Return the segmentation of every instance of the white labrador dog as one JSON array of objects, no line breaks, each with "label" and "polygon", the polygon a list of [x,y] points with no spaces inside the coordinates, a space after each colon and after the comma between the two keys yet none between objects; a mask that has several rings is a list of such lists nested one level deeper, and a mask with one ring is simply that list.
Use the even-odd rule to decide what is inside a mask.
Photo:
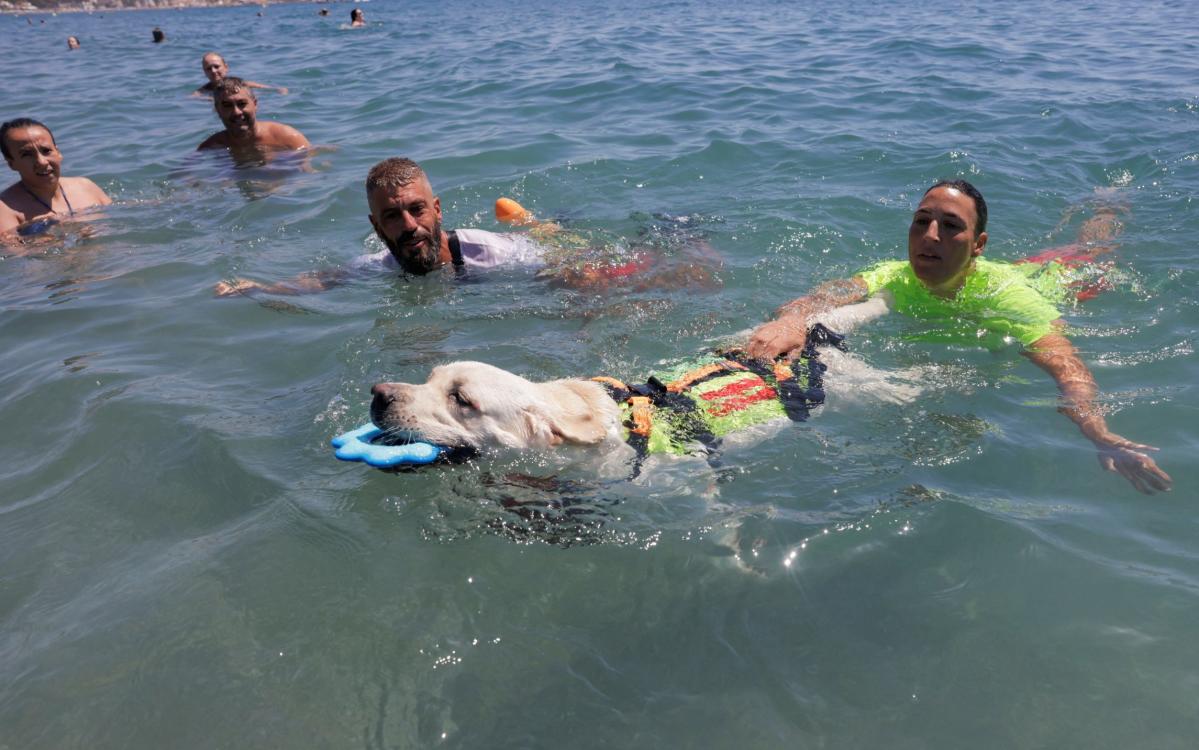
[{"label": "white labrador dog", "polygon": [[[600,383],[576,378],[537,383],[485,363],[462,361],[435,367],[424,384],[380,383],[372,387],[371,418],[376,425],[397,437],[422,440],[444,446],[479,450],[512,449],[519,451],[551,449],[563,446],[585,446],[610,456],[625,444],[620,407]],[[859,388],[885,401],[906,402],[918,395],[918,387],[870,368],[860,360],[828,348],[825,358],[832,379],[839,387]],[[866,302],[836,309],[821,316],[818,320],[833,330],[845,331],[889,312],[889,301],[881,295]]]},{"label": "white labrador dog", "polygon": [[595,446],[610,440],[620,441],[619,407],[599,383],[569,378],[539,384],[482,362],[463,361],[435,367],[424,384],[380,383],[372,387],[371,417],[376,425],[396,436],[422,440],[448,447],[464,447],[480,450],[507,448],[522,450],[544,449],[566,444]]}]

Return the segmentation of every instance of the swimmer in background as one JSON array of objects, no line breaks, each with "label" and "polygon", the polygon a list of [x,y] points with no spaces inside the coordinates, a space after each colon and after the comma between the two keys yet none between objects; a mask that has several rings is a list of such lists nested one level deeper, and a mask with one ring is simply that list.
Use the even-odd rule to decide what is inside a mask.
[{"label": "swimmer in background", "polygon": [[61,219],[95,206],[111,204],[111,200],[102,189],[87,177],[62,177],[61,172],[63,157],[48,126],[28,118],[17,118],[0,125],[0,149],[10,169],[18,172],[19,180],[0,193],[0,239],[21,242],[20,237],[38,234]]},{"label": "swimmer in background", "polygon": [[263,292],[271,294],[295,295],[322,292],[345,283],[351,271],[388,270],[422,276],[448,265],[466,268],[489,268],[505,265],[539,264],[545,249],[522,234],[501,234],[475,229],[459,230],[447,233],[442,227],[441,205],[423,169],[410,159],[397,157],[378,162],[369,172],[366,182],[370,224],[388,249],[379,253],[360,256],[353,261],[350,268],[335,268],[301,275],[284,282],[262,283],[246,279],[237,279],[217,284],[215,291],[218,296]]},{"label": "swimmer in background", "polygon": [[[529,233],[499,233],[476,229],[443,229],[441,204],[422,168],[410,159],[395,156],[373,166],[366,180],[370,224],[387,249],[378,253],[359,256],[347,267],[304,274],[283,282],[262,283],[242,278],[219,283],[214,291],[219,297],[256,292],[291,295],[321,292],[343,284],[353,271],[384,271],[423,276],[448,266],[458,269],[487,269],[502,266],[546,266],[547,244],[556,241],[557,225],[533,221],[522,207],[506,198],[497,202],[497,219],[529,228]],[[578,289],[597,289],[610,283],[608,276],[625,276],[644,287],[680,286],[691,280],[672,275],[673,268],[653,269],[639,265],[634,270],[619,266],[600,268],[594,265],[561,279],[560,285]],[[706,286],[717,285],[719,280],[706,268]],[[639,257],[634,264],[645,262]]]},{"label": "swimmer in background", "polygon": [[152,31],[152,39],[154,43],[161,43],[165,41],[167,37],[165,33],[159,27],[155,27]]},{"label": "swimmer in background", "polygon": [[[211,97],[216,86],[228,76],[228,67],[226,61],[219,53],[213,51],[205,54],[202,58],[202,68],[205,75],[208,79],[207,83],[199,87],[193,92],[192,96],[198,96]],[[284,87],[278,87],[246,80],[244,82],[246,88],[272,90],[282,95],[288,94],[288,89]]]},{"label": "swimmer in background", "polygon": [[67,40],[67,45],[69,50],[74,50],[80,48],[80,43],[79,39],[75,36],[69,36]]},{"label": "swimmer in background", "polygon": [[1034,284],[1033,275],[1041,263],[1050,263],[1044,270],[1054,274],[1091,261],[1093,257],[1111,250],[1103,243],[1112,239],[1116,229],[1111,211],[1084,226],[1080,240],[1095,244],[1055,249],[1034,257],[1028,266],[991,262],[980,257],[987,242],[985,200],[975,187],[962,179],[937,183],[926,192],[911,221],[908,236],[908,262],[888,260],[845,280],[827,282],[777,310],[775,319],[754,329],[746,349],[751,356],[767,361],[803,349],[812,315],[862,301],[878,293],[889,294],[895,310],[928,320],[930,333],[952,341],[981,338],[1018,340],[1024,347],[1023,354],[1052,377],[1063,396],[1059,412],[1068,417],[1097,449],[1100,466],[1123,477],[1144,494],[1170,490],[1173,481],[1146,452],[1158,449],[1126,439],[1110,430],[1096,401],[1098,388],[1092,375],[1062,331],[1061,313]]},{"label": "swimmer in background", "polygon": [[363,11],[359,8],[354,8],[351,12],[351,20],[350,27],[364,27],[368,24],[366,24]]},{"label": "swimmer in background", "polygon": [[325,17],[330,15],[330,11],[326,8],[322,8],[318,11],[318,15]]},{"label": "swimmer in background", "polygon": [[197,150],[226,148],[237,161],[264,159],[269,151],[306,151],[311,143],[296,129],[283,123],[257,120],[257,98],[242,79],[227,76],[214,87],[214,109],[226,128],[210,136],[198,146]]}]

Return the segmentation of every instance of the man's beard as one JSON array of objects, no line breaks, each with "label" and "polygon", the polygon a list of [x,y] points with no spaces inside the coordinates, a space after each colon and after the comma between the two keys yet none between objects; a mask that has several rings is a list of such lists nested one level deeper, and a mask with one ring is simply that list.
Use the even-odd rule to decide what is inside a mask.
[{"label": "man's beard", "polygon": [[[441,220],[436,220],[429,235],[421,227],[408,234],[403,234],[394,241],[383,237],[385,243],[392,255],[407,274],[424,275],[441,266]],[[412,242],[424,238],[428,239],[420,248],[411,249],[405,246]]]}]

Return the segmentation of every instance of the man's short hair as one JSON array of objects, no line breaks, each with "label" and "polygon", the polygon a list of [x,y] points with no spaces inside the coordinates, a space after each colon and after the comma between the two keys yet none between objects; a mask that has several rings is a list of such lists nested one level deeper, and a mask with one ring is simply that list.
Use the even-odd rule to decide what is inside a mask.
[{"label": "man's short hair", "polygon": [[214,100],[224,96],[227,97],[242,91],[245,91],[250,97],[256,101],[256,97],[251,89],[244,80],[238,77],[226,77],[214,85],[212,91]]},{"label": "man's short hair", "polygon": [[13,129],[18,129],[32,127],[40,127],[46,130],[55,146],[57,145],[52,132],[47,126],[40,122],[29,118],[16,118],[0,125],[0,153],[2,153],[5,159],[11,159],[12,155],[8,149],[7,138],[8,132]]},{"label": "man's short hair", "polygon": [[961,191],[972,199],[976,208],[977,220],[975,231],[975,239],[985,231],[988,217],[988,210],[986,202],[980,191],[969,182],[963,179],[954,180],[940,180],[927,190],[924,195],[939,187],[950,187]]},{"label": "man's short hair", "polygon": [[406,186],[421,179],[427,180],[427,175],[417,163],[406,157],[392,157],[378,163],[372,167],[366,180],[366,191],[368,196],[377,189],[384,188],[390,190]]}]

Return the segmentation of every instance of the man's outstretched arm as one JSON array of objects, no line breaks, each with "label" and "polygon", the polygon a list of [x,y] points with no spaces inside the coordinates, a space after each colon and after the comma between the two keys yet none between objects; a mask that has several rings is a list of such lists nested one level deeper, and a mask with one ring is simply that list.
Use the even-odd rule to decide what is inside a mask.
[{"label": "man's outstretched arm", "polygon": [[1095,401],[1098,391],[1094,378],[1068,339],[1059,333],[1050,333],[1035,341],[1024,354],[1033,362],[1051,375],[1059,387],[1063,403],[1058,410],[1076,424],[1084,436],[1093,442],[1098,449],[1100,465],[1107,470],[1119,473],[1142,493],[1152,494],[1156,491],[1169,491],[1173,480],[1143,451],[1156,451],[1155,447],[1136,443],[1110,431]]},{"label": "man's outstretched arm", "polygon": [[808,294],[784,305],[777,310],[775,319],[760,326],[753,331],[746,346],[746,352],[752,357],[765,361],[771,361],[784,354],[802,349],[805,343],[810,319],[816,314],[835,308],[865,300],[868,296],[868,289],[865,281],[859,277],[846,280],[842,279],[823,283]]},{"label": "man's outstretched arm", "polygon": [[334,268],[325,270],[301,274],[286,281],[270,283],[262,283],[247,279],[238,278],[218,283],[214,290],[215,296],[222,297],[260,293],[290,296],[319,293],[344,284],[349,274],[344,268]]},{"label": "man's outstretched arm", "polygon": [[246,87],[254,89],[272,90],[282,95],[288,94],[289,90],[285,87],[281,87],[250,81],[246,81]]}]

